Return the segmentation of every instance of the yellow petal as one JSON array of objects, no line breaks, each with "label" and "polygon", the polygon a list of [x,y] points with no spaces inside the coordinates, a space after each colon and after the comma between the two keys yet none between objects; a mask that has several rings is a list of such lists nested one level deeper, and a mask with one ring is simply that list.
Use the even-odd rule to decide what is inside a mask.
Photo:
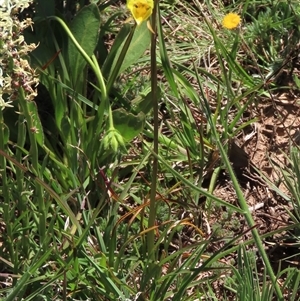
[{"label": "yellow petal", "polygon": [[153,0],[128,0],[127,3],[127,7],[131,12],[131,13],[137,24],[138,25],[139,25],[144,21],[145,21],[149,18],[152,13],[154,4]]},{"label": "yellow petal", "polygon": [[223,19],[222,23],[223,27],[227,28],[228,29],[233,29],[237,27],[240,24],[241,20],[240,16],[238,14],[234,13],[228,13]]}]

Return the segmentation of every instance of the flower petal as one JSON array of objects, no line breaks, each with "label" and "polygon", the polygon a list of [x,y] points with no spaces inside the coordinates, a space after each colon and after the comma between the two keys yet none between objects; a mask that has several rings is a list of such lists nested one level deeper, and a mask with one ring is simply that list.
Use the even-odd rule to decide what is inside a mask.
[{"label": "flower petal", "polygon": [[153,0],[128,0],[127,3],[127,7],[131,12],[131,13],[137,24],[138,25],[139,25],[144,21],[145,21],[149,18],[152,13],[154,5],[154,4]]},{"label": "flower petal", "polygon": [[238,14],[234,13],[230,13],[224,16],[222,23],[223,27],[227,28],[228,29],[233,29],[237,27],[240,24],[241,20],[240,16]]}]

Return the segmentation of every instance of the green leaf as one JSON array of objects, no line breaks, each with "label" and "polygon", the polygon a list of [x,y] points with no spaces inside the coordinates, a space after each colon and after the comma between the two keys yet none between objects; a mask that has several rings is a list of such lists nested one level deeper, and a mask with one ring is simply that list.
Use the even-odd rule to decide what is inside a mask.
[{"label": "green leaf", "polygon": [[134,34],[126,56],[120,69],[120,73],[132,65],[137,62],[137,61],[144,53],[148,48],[150,44],[151,38],[151,33],[148,28],[147,26],[147,22],[143,22],[142,24],[136,27],[135,32]]},{"label": "green leaf", "polygon": [[168,59],[167,48],[165,42],[164,36],[161,19],[161,12],[159,8],[158,9],[158,24],[157,28],[158,34],[159,43],[160,47],[159,48],[162,66],[164,71],[164,73],[172,91],[179,100],[179,95],[178,86],[176,83],[172,68],[170,62],[169,57]]},{"label": "green leaf", "polygon": [[[93,53],[97,45],[98,39],[98,33],[100,26],[100,17],[98,9],[95,4],[90,4],[92,5],[85,6],[76,16],[70,25],[70,29],[76,39],[88,56],[92,56]],[[69,66],[71,70],[71,79],[74,85],[78,84],[78,80],[83,73],[82,72],[86,65],[87,64],[85,60],[79,52],[71,40],[69,40],[68,47],[68,56]]]},{"label": "green leaf", "polygon": [[113,69],[114,68],[111,67],[115,65],[120,52],[124,44],[124,42],[130,31],[130,26],[129,24],[125,24],[121,29],[116,38],[106,59],[103,65],[102,70],[103,75],[107,80],[109,76],[109,75]]},{"label": "green leaf", "polygon": [[295,84],[298,89],[300,89],[300,81],[299,77],[298,77],[295,75],[293,75],[293,77]]},{"label": "green leaf", "polygon": [[[146,115],[153,109],[152,98],[152,93],[151,91],[144,95],[140,95],[133,100],[132,103],[133,111],[138,113],[142,112]],[[157,87],[157,98],[160,99],[161,97],[161,91],[160,87]]]},{"label": "green leaf", "polygon": [[3,141],[3,145],[6,145],[7,144],[9,139],[9,135],[10,131],[8,126],[3,122],[1,122],[0,125],[2,127],[2,131],[3,135],[1,138]]},{"label": "green leaf", "polygon": [[36,103],[33,101],[27,103],[30,116],[29,118],[31,118],[33,127],[29,130],[32,131],[35,135],[36,139],[39,145],[42,146],[44,145],[44,136],[43,129],[38,112]]},{"label": "green leaf", "polygon": [[[132,65],[137,62],[137,61],[144,53],[150,45],[151,37],[151,33],[147,27],[147,22],[143,22],[141,25],[136,27],[132,40],[128,49],[124,60],[122,64],[118,74],[122,73],[126,69]],[[128,35],[130,31],[130,26],[126,23],[117,36],[110,52],[105,62],[102,70],[105,78],[109,78],[110,75],[115,66]]]},{"label": "green leaf", "polygon": [[123,109],[118,109],[114,111],[113,110],[113,115],[114,125],[115,129],[120,133],[125,141],[128,142],[135,138],[138,134],[142,132],[143,128],[144,128],[145,116],[142,112],[137,115],[131,114],[133,113],[128,113]]}]

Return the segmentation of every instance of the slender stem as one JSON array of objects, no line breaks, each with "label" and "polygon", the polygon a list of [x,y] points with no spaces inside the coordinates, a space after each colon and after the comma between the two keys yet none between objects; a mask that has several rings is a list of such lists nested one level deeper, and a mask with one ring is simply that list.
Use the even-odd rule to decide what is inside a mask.
[{"label": "slender stem", "polygon": [[109,125],[109,129],[111,130],[115,129],[114,128],[113,116],[111,106],[109,106],[108,111]]},{"label": "slender stem", "polygon": [[[159,127],[158,122],[158,101],[157,97],[158,93],[157,88],[157,73],[156,50],[156,34],[151,35],[151,84],[152,100],[154,116],[154,141],[153,150],[155,154],[158,154],[158,131]],[[155,224],[156,212],[156,198],[157,182],[158,164],[158,160],[156,156],[152,156],[153,160],[152,171],[152,179],[150,197],[150,208],[149,213],[148,228],[153,228]],[[148,255],[153,261],[155,258],[155,253],[153,252],[154,246],[154,230],[148,232],[147,237],[147,243]],[[154,3],[154,7],[152,17],[152,28],[154,31],[156,33],[156,24],[158,1],[156,0]]]},{"label": "slender stem", "polygon": [[98,83],[102,94],[103,99],[107,100],[107,91],[104,79],[101,72],[99,67],[95,65],[95,60],[93,61],[87,54],[77,41],[76,39],[64,21],[56,16],[51,16],[46,19],[50,20],[54,20],[60,23],[63,28],[78,50],[90,66],[94,72],[97,78]]}]

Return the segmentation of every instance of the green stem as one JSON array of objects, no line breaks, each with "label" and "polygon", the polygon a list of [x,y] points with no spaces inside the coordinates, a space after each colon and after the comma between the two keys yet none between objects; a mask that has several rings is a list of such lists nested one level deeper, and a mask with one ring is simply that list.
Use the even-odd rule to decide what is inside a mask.
[{"label": "green stem", "polygon": [[[152,100],[154,115],[154,139],[153,152],[158,155],[158,132],[159,128],[158,119],[158,101],[157,97],[158,93],[157,88],[157,73],[156,50],[156,34],[151,35],[151,86]],[[152,177],[150,197],[150,206],[149,213],[148,228],[152,228],[155,226],[156,210],[156,198],[157,182],[158,164],[158,160],[156,156],[152,156],[153,160],[152,173]],[[148,255],[153,261],[155,260],[154,245],[154,241],[155,235],[154,230],[148,232],[147,237],[147,243]],[[156,0],[154,3],[154,7],[152,17],[152,29],[156,32],[156,25],[158,1]]]},{"label": "green stem", "polygon": [[114,130],[114,125],[112,111],[111,106],[109,106],[108,110],[109,124],[109,128],[110,130]]},{"label": "green stem", "polygon": [[76,39],[64,21],[56,16],[51,16],[46,19],[50,20],[54,20],[61,24],[62,27],[68,35],[78,50],[90,66],[94,72],[97,78],[98,83],[102,94],[103,99],[107,100],[107,90],[105,84],[105,82],[100,69],[99,66],[97,66],[96,62],[91,59],[77,41]]}]

